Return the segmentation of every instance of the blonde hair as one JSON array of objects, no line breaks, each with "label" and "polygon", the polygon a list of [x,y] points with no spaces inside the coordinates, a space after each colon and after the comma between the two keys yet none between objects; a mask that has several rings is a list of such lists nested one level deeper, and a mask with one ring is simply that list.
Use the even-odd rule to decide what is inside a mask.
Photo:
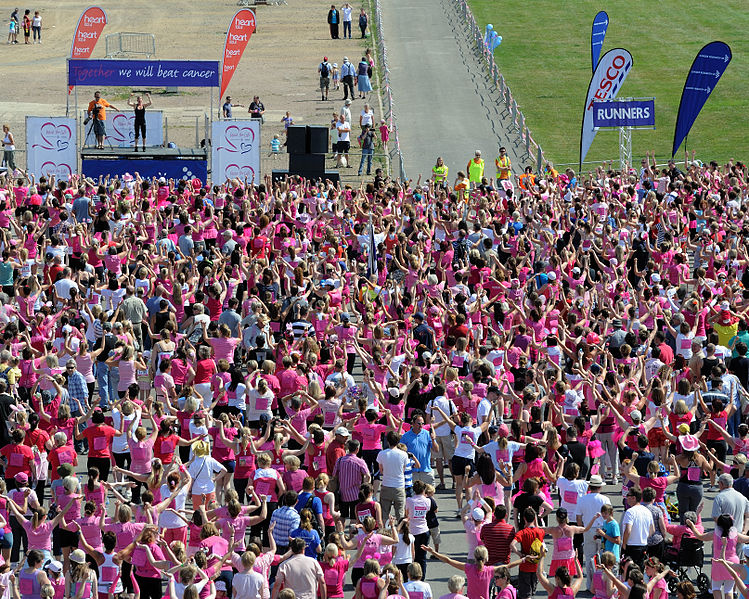
[{"label": "blonde hair", "polygon": [[266,452],[258,454],[256,458],[256,464],[262,468],[267,468],[272,462],[272,458],[270,454]]}]

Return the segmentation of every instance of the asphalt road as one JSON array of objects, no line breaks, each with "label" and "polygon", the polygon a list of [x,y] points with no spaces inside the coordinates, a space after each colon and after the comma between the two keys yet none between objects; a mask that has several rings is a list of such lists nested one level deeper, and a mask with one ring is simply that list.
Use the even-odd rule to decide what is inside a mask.
[{"label": "asphalt road", "polygon": [[453,182],[459,170],[464,170],[477,149],[481,150],[486,164],[485,176],[495,177],[494,160],[501,144],[506,146],[515,172],[523,172],[525,147],[521,145],[515,132],[509,133],[506,123],[507,114],[502,112],[498,93],[488,81],[488,74],[480,65],[478,55],[454,6],[454,0],[381,0],[385,43],[387,48],[391,82],[400,141],[408,177],[416,181],[419,174],[429,178],[437,156],[441,155],[449,169],[449,180]]}]

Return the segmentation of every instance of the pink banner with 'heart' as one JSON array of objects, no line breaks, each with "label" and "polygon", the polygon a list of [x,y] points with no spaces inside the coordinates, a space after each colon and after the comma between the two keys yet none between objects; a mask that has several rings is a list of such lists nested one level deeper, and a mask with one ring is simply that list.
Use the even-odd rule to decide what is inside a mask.
[{"label": "pink banner with 'heart'", "polygon": [[223,98],[226,90],[235,72],[247,44],[256,27],[255,14],[251,9],[242,9],[235,14],[228,30],[225,44],[221,77],[221,88],[220,97]]},{"label": "pink banner with 'heart'", "polygon": [[[107,21],[107,17],[105,12],[102,8],[95,6],[91,6],[84,11],[79,19],[74,36],[72,44],[70,57],[74,59],[86,59],[90,57]],[[68,94],[71,92],[74,86],[69,86]]]}]

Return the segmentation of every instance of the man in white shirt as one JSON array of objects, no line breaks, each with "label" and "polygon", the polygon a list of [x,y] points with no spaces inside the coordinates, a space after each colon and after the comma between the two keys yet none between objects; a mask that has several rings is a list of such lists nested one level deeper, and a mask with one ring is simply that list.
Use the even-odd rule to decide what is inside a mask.
[{"label": "man in white shirt", "polygon": [[343,28],[343,38],[351,39],[352,19],[352,8],[349,3],[345,3],[341,8]]},{"label": "man in white shirt", "polygon": [[437,410],[437,407],[449,415],[455,414],[457,410],[453,402],[443,395],[439,395],[432,400],[427,404],[426,413],[429,419],[427,422],[433,425],[436,437],[436,442],[438,449],[435,453],[435,464],[440,481],[437,489],[445,489],[444,472],[444,462],[450,468],[451,460],[454,454],[455,441],[450,428],[445,422]]},{"label": "man in white shirt", "polygon": [[336,155],[335,156],[339,168],[343,163],[347,167],[351,167],[348,163],[350,144],[350,122],[345,120],[345,116],[341,113],[338,123],[336,123],[337,137]]},{"label": "man in white shirt", "polygon": [[383,522],[387,520],[392,506],[396,522],[403,518],[405,511],[405,472],[409,459],[407,453],[396,448],[400,440],[399,436],[394,430],[387,433],[386,438],[389,448],[379,452],[377,459],[382,477],[382,485],[380,491],[380,500]]},{"label": "man in white shirt", "polygon": [[[611,503],[609,498],[600,492],[603,485],[603,480],[600,475],[591,475],[588,487],[588,493],[579,499],[577,505],[577,526],[586,526],[595,515],[599,513],[602,506]],[[592,582],[595,571],[592,557],[596,554],[596,543],[595,539],[596,529],[604,525],[603,517],[598,520],[583,536],[584,567],[589,593],[592,586]]]},{"label": "man in white shirt", "polygon": [[622,538],[622,554],[628,556],[642,569],[646,551],[648,537],[654,533],[655,528],[652,514],[649,509],[641,504],[642,490],[632,487],[627,496],[627,503],[630,507],[625,512],[621,522]]}]

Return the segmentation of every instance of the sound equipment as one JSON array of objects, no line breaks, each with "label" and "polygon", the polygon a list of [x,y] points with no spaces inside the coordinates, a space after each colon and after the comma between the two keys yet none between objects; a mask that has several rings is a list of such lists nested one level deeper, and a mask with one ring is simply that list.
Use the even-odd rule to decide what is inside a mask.
[{"label": "sound equipment", "polygon": [[325,168],[325,154],[291,154],[289,157],[289,171],[296,174],[313,175],[324,172]]},{"label": "sound equipment", "polygon": [[308,153],[313,154],[326,154],[328,150],[329,129],[324,126],[308,126],[307,138],[308,140]]},{"label": "sound equipment", "polygon": [[323,174],[312,176],[314,175],[307,175],[295,173],[290,173],[289,170],[279,170],[272,170],[272,181],[275,182],[283,181],[285,177],[297,175],[302,176],[308,179],[315,180],[322,179],[323,182],[330,180],[335,186],[340,182],[340,173],[336,170],[326,170]]},{"label": "sound equipment", "polygon": [[287,130],[287,152],[290,154],[303,154],[307,153],[307,127],[300,125],[292,125]]}]

